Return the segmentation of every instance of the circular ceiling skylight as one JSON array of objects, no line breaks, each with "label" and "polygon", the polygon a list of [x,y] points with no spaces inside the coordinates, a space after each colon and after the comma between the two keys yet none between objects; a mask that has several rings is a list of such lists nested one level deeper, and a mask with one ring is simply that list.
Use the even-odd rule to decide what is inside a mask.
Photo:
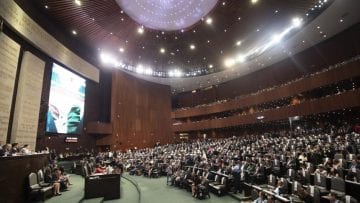
[{"label": "circular ceiling skylight", "polygon": [[157,30],[167,31],[171,31],[183,29],[189,27],[193,25],[199,21],[211,11],[217,3],[217,0],[115,0],[118,4],[125,12],[128,15],[134,20],[140,24],[146,27]]}]

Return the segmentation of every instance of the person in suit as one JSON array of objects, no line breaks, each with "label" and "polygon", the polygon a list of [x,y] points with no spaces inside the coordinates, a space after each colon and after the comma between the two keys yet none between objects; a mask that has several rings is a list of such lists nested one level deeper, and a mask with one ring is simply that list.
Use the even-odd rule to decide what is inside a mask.
[{"label": "person in suit", "polygon": [[284,182],[280,180],[280,182],[279,180],[276,189],[275,187],[274,193],[277,195],[281,195],[286,194],[286,191],[284,187]]}]

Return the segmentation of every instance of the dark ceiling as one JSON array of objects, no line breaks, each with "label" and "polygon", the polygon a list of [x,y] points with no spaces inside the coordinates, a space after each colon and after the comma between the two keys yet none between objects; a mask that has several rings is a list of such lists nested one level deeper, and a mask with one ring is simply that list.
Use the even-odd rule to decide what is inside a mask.
[{"label": "dark ceiling", "polygon": [[[124,62],[135,66],[139,63],[149,65],[153,70],[166,72],[170,69],[176,67],[186,72],[201,71],[201,75],[220,71],[224,69],[223,61],[226,56],[243,49],[245,50],[253,46],[268,33],[286,27],[294,16],[303,16],[308,12],[309,21],[317,16],[323,9],[310,10],[320,1],[316,0],[259,0],[254,4],[249,0],[227,0],[219,1],[215,7],[205,18],[211,17],[213,21],[211,25],[201,20],[193,26],[188,28],[183,32],[179,31],[167,32],[152,30],[145,27],[143,35],[137,32],[140,25],[129,17],[118,5],[114,0],[79,0],[81,5],[76,4],[75,0],[32,0],[33,4],[55,24],[71,33],[75,30],[77,34],[72,36],[100,52],[105,51],[111,53]],[[195,45],[195,50],[189,49],[191,44]],[[160,53],[160,48],[164,48],[166,53]],[[120,48],[124,48],[124,52],[119,52]],[[242,43],[237,45],[238,40]]]}]

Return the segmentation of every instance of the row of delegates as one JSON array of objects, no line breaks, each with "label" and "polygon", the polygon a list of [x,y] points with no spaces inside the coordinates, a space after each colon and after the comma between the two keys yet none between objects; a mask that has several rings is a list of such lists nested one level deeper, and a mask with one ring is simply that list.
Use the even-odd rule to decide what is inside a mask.
[{"label": "row of delegates", "polygon": [[53,188],[53,193],[55,196],[60,195],[61,195],[61,192],[59,191],[67,191],[70,185],[72,185],[72,183],[70,181],[70,176],[65,174],[64,171],[65,170],[61,167],[57,168],[53,168],[50,166],[49,166],[45,168],[44,180],[47,184],[48,183],[52,184]]},{"label": "row of delegates", "polygon": [[21,147],[19,147],[18,143],[15,143],[11,144],[6,144],[0,147],[0,157],[9,156],[25,155],[29,155],[32,154],[32,150],[31,152],[30,147],[28,144],[26,144]]}]

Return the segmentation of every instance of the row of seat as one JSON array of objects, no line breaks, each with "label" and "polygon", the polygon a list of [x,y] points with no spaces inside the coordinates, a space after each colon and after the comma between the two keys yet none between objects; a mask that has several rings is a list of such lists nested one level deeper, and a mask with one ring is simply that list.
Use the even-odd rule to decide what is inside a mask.
[{"label": "row of seat", "polygon": [[45,201],[45,199],[53,194],[53,186],[49,183],[45,183],[44,178],[44,174],[42,170],[41,169],[36,172],[35,174],[34,172],[30,173],[28,177],[29,185],[29,190],[28,195],[29,193],[29,199],[33,198],[31,197],[36,197],[36,198],[40,196],[43,201]]}]

